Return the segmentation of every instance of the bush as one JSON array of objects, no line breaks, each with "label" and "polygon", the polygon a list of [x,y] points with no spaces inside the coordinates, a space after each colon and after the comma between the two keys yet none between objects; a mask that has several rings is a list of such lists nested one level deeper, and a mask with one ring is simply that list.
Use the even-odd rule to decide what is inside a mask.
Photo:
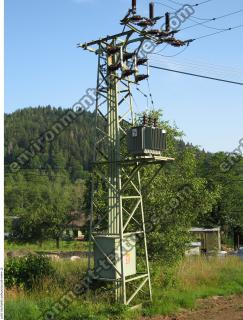
[{"label": "bush", "polygon": [[27,256],[23,257],[14,258],[10,258],[7,262],[5,266],[5,285],[8,289],[14,286],[20,287],[24,287],[26,289],[32,289],[34,285],[42,280],[47,276],[54,274],[54,269],[51,262],[48,258],[41,255],[36,255],[28,254]]}]

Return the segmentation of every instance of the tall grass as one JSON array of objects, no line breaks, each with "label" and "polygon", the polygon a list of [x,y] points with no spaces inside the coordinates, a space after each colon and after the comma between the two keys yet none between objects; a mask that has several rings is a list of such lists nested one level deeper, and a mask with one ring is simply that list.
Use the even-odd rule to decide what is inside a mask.
[{"label": "tall grass", "polygon": [[11,300],[7,300],[5,304],[5,314],[4,319],[7,320],[24,320],[22,319],[28,320],[32,320],[37,319],[41,316],[41,312],[36,303],[36,302],[28,298],[24,298],[23,297]]},{"label": "tall grass", "polygon": [[47,240],[43,241],[41,245],[38,243],[21,243],[13,242],[9,240],[5,240],[4,243],[4,247],[5,251],[8,250],[20,250],[41,251],[60,251],[58,250],[64,251],[80,251],[87,250],[88,246],[87,242],[83,241],[60,241],[60,248],[58,249],[56,247],[56,242],[52,240]]},{"label": "tall grass", "polygon": [[169,283],[165,283],[166,287],[162,285],[166,278],[166,270],[158,270],[156,275],[157,279],[154,288],[154,300],[152,304],[144,309],[144,313],[147,315],[164,314],[171,314],[183,308],[190,309],[195,308],[197,299],[204,298],[216,295],[218,296],[222,296],[234,294],[243,294],[243,262],[236,257],[219,258],[215,257],[188,257],[177,267],[174,274]]},{"label": "tall grass", "polygon": [[[142,315],[168,314],[175,313],[182,308],[194,308],[198,298],[202,298],[219,295],[243,294],[243,261],[235,257],[220,258],[188,257],[175,268],[169,268],[158,262],[152,264],[153,303],[145,305],[141,311],[129,311],[126,307],[114,304],[103,299],[98,295],[86,300],[82,298],[77,299],[64,310],[60,319],[69,320],[85,320],[90,319],[94,320],[115,319],[138,319]],[[86,261],[77,261],[73,262],[64,260],[62,261],[53,262],[56,272],[55,278],[45,280],[40,288],[30,292],[15,289],[5,295],[6,302],[5,307],[6,319],[16,320],[25,319],[29,319],[34,320],[54,303],[59,300],[63,293],[73,286],[76,282],[84,276],[86,269]]]}]

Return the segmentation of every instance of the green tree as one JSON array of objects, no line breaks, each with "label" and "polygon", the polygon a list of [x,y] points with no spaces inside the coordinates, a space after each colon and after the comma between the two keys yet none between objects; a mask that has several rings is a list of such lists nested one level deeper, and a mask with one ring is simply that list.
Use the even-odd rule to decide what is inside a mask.
[{"label": "green tree", "polygon": [[[59,240],[66,222],[68,212],[76,209],[77,205],[78,205],[76,200],[76,207],[72,200],[74,198],[75,188],[70,182],[69,178],[65,175],[59,176],[55,174],[51,177],[46,174],[41,173],[37,174],[29,171],[24,175],[25,183],[15,185],[16,190],[22,195],[21,199],[22,203],[13,209],[14,214],[18,216],[19,218],[14,230],[14,234],[19,240],[26,241],[38,241],[41,243],[44,239],[49,238],[56,239],[57,245],[59,247]],[[21,202],[17,199],[17,203]]]},{"label": "green tree", "polygon": [[190,239],[189,230],[193,225],[197,225],[198,219],[210,212],[220,195],[220,188],[216,186],[210,190],[207,187],[207,180],[203,177],[197,176],[197,158],[198,148],[187,145],[182,146],[178,139],[182,138],[182,133],[175,127],[171,127],[168,123],[163,121],[160,113],[158,113],[159,120],[159,126],[167,129],[168,145],[168,149],[166,153],[169,157],[173,157],[175,160],[164,165],[162,170],[156,176],[151,185],[149,182],[151,178],[157,171],[159,166],[147,166],[143,172],[143,192],[145,196],[144,203],[146,226],[148,237],[148,251],[151,257],[156,259],[161,258],[168,263],[175,263],[184,253],[187,245]]},{"label": "green tree", "polygon": [[222,165],[227,159],[227,155],[222,152],[213,154],[204,154],[200,160],[198,170],[204,175],[207,180],[207,188],[210,190],[216,187],[220,188],[220,197],[215,204],[212,209],[201,221],[206,226],[220,225],[227,235],[231,236],[234,231],[243,233],[243,170],[242,172],[243,164],[243,160],[233,163],[235,164],[226,171],[222,170]]}]

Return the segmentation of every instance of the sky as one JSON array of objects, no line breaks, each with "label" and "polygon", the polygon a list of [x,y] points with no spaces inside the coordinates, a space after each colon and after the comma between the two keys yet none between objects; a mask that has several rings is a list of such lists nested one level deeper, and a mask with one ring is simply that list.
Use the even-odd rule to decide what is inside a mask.
[{"label": "sky", "polygon": [[[10,113],[22,108],[48,105],[66,108],[71,107],[85,92],[87,88],[95,87],[97,62],[96,56],[81,49],[76,48],[76,44],[96,39],[102,36],[121,31],[120,20],[126,13],[130,6],[131,0],[5,0],[5,112]],[[232,151],[239,146],[239,141],[243,136],[242,124],[243,116],[243,86],[190,77],[151,68],[149,80],[155,108],[163,109],[164,118],[184,132],[184,140],[212,152],[223,151]],[[151,63],[164,67],[202,74],[208,76],[243,82],[243,27],[192,42],[182,53],[180,48],[162,47],[158,49],[163,56],[151,55]],[[195,12],[190,18],[181,24],[180,30],[200,22],[243,9],[242,0],[212,0],[194,8]],[[211,28],[224,29],[243,24],[243,11],[230,16],[183,30],[176,35],[179,39],[192,39],[219,31]],[[170,0],[159,0],[155,2],[156,15],[162,15],[167,11],[177,10],[182,6]],[[149,106],[142,95],[137,94],[136,112],[144,111]],[[148,0],[138,0],[138,12],[145,15],[148,10]],[[188,0],[186,4],[196,4],[202,0]],[[148,90],[141,85],[141,90]]]}]

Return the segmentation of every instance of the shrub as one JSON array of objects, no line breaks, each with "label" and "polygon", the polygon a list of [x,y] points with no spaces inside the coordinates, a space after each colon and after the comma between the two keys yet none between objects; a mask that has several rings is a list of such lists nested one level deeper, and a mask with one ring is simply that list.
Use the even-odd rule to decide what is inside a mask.
[{"label": "shrub", "polygon": [[24,287],[26,289],[32,289],[34,284],[38,283],[42,280],[47,276],[54,274],[54,269],[51,262],[48,258],[41,255],[36,255],[28,254],[27,256],[23,257],[14,258],[10,258],[7,262],[5,266],[5,285],[8,289],[14,286],[20,287]]}]

